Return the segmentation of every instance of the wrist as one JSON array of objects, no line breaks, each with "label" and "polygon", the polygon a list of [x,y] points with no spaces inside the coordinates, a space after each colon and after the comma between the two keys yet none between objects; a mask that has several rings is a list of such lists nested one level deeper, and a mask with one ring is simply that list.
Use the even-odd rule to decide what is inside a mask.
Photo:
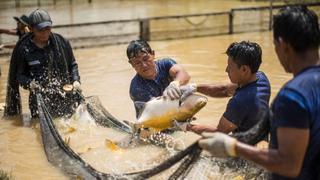
[{"label": "wrist", "polygon": [[237,140],[234,138],[228,138],[225,142],[225,146],[227,154],[232,157],[236,157],[236,150]]},{"label": "wrist", "polygon": [[190,83],[190,85],[194,90],[194,92],[197,92],[197,84],[195,83]]},{"label": "wrist", "polygon": [[180,84],[179,80],[175,80],[173,81],[169,84],[173,84],[177,86],[180,86]]}]

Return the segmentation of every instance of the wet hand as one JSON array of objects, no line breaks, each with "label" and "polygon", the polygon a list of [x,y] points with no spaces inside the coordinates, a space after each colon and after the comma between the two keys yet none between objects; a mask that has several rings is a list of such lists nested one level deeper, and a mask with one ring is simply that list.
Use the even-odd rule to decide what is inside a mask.
[{"label": "wet hand", "polygon": [[76,91],[81,91],[81,85],[79,81],[74,81],[73,84],[73,90]]},{"label": "wet hand", "polygon": [[207,128],[207,126],[201,125],[196,125],[190,124],[187,126],[187,130],[190,131],[194,132],[195,133],[200,134],[204,132]]},{"label": "wet hand", "polygon": [[178,81],[172,81],[168,86],[163,93],[163,96],[166,100],[167,98],[172,100],[179,99],[181,95],[180,85]]},{"label": "wet hand", "polygon": [[182,100],[180,101],[183,101],[189,96],[197,91],[197,84],[193,83],[191,83],[180,87],[181,92],[182,94],[180,99]]},{"label": "wet hand", "polygon": [[236,148],[237,140],[223,133],[217,132],[213,133],[203,133],[202,136],[203,138],[199,140],[199,146],[205,150],[206,150],[211,153],[212,156],[217,157],[221,157],[236,156]]}]

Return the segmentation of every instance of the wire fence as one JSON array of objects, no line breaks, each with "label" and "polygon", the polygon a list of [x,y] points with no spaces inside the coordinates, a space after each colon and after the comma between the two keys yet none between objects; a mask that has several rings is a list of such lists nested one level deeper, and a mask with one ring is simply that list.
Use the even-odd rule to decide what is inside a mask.
[{"label": "wire fence", "polygon": [[[69,39],[74,47],[89,47],[105,45],[126,43],[134,39],[143,39],[148,41],[176,39],[197,37],[227,34],[240,33],[246,32],[271,30],[271,22],[272,15],[277,13],[279,9],[285,6],[285,5],[272,6],[272,13],[269,6],[259,7],[240,8],[232,9],[229,11],[200,14],[196,14],[173,16],[157,17],[141,19],[137,19],[113,21],[64,25],[55,26],[54,29],[57,32],[62,34]],[[315,3],[309,3],[303,4],[314,10],[320,16],[320,2]]]},{"label": "wire fence", "polygon": [[[148,41],[176,39],[197,37],[248,32],[257,31],[262,31],[271,30],[272,16],[277,13],[279,9],[289,5],[279,5],[275,6],[252,7],[242,8],[236,8],[229,11],[199,14],[195,14],[147,18],[141,19],[119,20],[85,23],[59,25],[53,26],[53,31],[61,34],[71,41],[72,46],[75,48],[82,48],[127,43],[134,39],[143,39]],[[313,3],[306,3],[302,4],[313,10],[320,16],[320,2],[315,2]],[[0,42],[6,43],[7,39],[5,39],[0,37]],[[290,4],[290,6],[296,5],[298,4]]]}]

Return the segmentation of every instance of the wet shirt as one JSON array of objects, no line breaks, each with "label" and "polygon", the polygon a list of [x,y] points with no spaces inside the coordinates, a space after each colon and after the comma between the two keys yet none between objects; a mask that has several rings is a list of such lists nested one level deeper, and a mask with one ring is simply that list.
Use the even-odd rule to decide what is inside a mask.
[{"label": "wet shirt", "polygon": [[[73,55],[71,47],[69,43],[63,39],[59,42],[63,42],[59,45],[64,45],[65,51],[70,53],[66,54],[65,52],[58,54],[65,55],[67,60],[66,62],[58,61],[55,55],[56,48],[55,48],[53,43],[49,40],[47,45],[43,48],[38,48],[32,40],[32,35],[30,38],[26,39],[24,43],[19,48],[17,53],[18,63],[18,72],[17,78],[20,84],[26,89],[33,78],[43,86],[47,86],[49,83],[57,85],[71,81],[70,83],[76,80],[80,81],[79,80],[80,78],[78,74],[78,67]],[[66,66],[67,72],[70,72],[70,74],[60,69],[64,69],[60,66]]]},{"label": "wet shirt", "polygon": [[16,32],[16,34],[20,40],[22,37],[22,36],[26,34],[26,32],[20,31],[17,27]]},{"label": "wet shirt", "polygon": [[176,63],[173,59],[169,58],[164,58],[159,60],[155,61],[157,74],[155,80],[144,79],[144,78],[137,74],[134,77],[131,82],[130,89],[130,96],[134,103],[136,111],[136,115],[137,117],[139,113],[142,108],[143,103],[141,102],[146,102],[150,100],[151,98],[161,96],[166,87],[167,87],[172,80],[169,73],[170,68]]},{"label": "wet shirt", "polygon": [[[282,127],[305,129],[309,129],[310,131],[309,143],[305,155],[300,175],[296,179],[303,180],[320,178],[320,106],[320,66],[308,68],[299,73],[282,88],[275,99],[272,105],[272,112],[273,112],[271,128],[271,137],[270,148],[276,149],[278,147],[277,136],[277,128]],[[272,174],[272,179],[291,179],[276,174]]]},{"label": "wet shirt", "polygon": [[[17,68],[16,73],[17,71],[16,79],[23,88],[28,89],[31,81],[36,80],[38,84],[43,88],[38,92],[42,95],[45,102],[49,107],[49,111],[52,116],[56,117],[71,113],[73,109],[72,104],[79,99],[77,94],[72,94],[70,93],[66,95],[62,88],[63,85],[72,83],[75,81],[80,81],[80,77],[78,73],[78,66],[76,62],[70,45],[68,41],[64,39],[61,35],[53,33],[50,36],[48,43],[42,48],[37,47],[32,40],[33,34],[31,33],[24,36],[19,42],[13,52],[13,57],[11,60],[10,68]],[[29,107],[31,111],[31,115],[36,118],[37,114],[37,104],[35,92],[31,91],[29,98]]]},{"label": "wet shirt", "polygon": [[246,131],[252,127],[263,118],[268,116],[269,108],[268,109],[269,104],[270,94],[271,93],[269,80],[264,73],[260,71],[256,73],[257,80],[246,85],[240,88],[237,88],[233,97],[229,101],[227,105],[226,111],[224,112],[223,116],[238,127],[233,133],[238,132],[242,132]]}]

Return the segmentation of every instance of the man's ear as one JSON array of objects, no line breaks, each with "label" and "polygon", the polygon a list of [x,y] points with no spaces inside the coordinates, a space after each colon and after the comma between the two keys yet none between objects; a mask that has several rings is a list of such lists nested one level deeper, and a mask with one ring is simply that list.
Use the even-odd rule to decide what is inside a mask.
[{"label": "man's ear", "polygon": [[282,39],[284,38],[279,37],[278,39],[279,45],[283,51],[287,53],[288,52],[292,50],[292,49],[291,45],[284,40]]},{"label": "man's ear", "polygon": [[152,49],[150,54],[154,56],[155,55],[155,51],[153,50]]},{"label": "man's ear", "polygon": [[241,65],[240,67],[240,71],[244,73],[246,72],[250,72],[250,67],[247,65]]}]

